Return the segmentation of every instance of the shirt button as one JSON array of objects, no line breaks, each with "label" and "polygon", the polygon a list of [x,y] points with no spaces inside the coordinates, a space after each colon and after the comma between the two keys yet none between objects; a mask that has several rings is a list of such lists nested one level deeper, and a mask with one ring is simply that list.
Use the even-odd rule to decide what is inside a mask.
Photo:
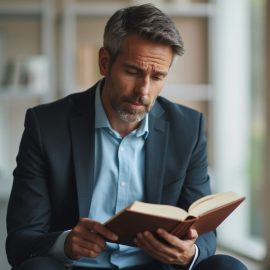
[{"label": "shirt button", "polygon": [[125,181],[121,181],[120,185],[123,187],[127,186],[126,185]]},{"label": "shirt button", "polygon": [[123,151],[125,150],[124,147],[120,147],[120,151],[124,152]]}]

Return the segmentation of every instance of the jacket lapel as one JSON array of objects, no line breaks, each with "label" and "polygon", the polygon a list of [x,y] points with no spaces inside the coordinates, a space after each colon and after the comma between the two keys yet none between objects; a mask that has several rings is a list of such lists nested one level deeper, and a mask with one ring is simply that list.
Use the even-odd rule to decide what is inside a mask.
[{"label": "jacket lapel", "polygon": [[95,92],[94,90],[90,90],[78,97],[76,101],[74,99],[75,107],[80,109],[73,115],[70,121],[73,158],[77,190],[79,210],[79,217],[87,217],[89,213],[89,210],[91,199],[94,183],[94,159],[95,147],[94,149],[95,141],[94,135],[95,119],[95,105],[94,100]]},{"label": "jacket lapel", "polygon": [[169,134],[169,123],[165,120],[160,117],[163,113],[163,110],[160,105],[156,102],[156,104],[149,115],[149,135],[146,142],[146,164],[145,169],[146,187],[146,201],[152,203],[160,203],[161,201],[162,189],[164,180],[164,176],[165,162],[166,152]]}]

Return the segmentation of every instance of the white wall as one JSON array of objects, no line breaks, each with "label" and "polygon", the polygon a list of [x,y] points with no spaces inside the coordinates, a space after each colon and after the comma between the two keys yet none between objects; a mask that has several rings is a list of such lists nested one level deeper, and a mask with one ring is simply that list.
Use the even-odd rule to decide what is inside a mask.
[{"label": "white wall", "polygon": [[5,250],[6,231],[6,214],[7,202],[5,202],[1,201],[0,204],[0,269],[3,270],[10,270],[11,268],[8,263],[7,260]]}]

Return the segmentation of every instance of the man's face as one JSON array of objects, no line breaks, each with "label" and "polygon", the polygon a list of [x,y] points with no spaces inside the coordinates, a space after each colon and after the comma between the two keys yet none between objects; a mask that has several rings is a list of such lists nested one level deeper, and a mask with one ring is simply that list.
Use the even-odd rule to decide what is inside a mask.
[{"label": "man's face", "polygon": [[131,35],[124,40],[121,53],[110,66],[110,57],[107,51],[103,48],[100,52],[100,66],[101,74],[106,77],[105,85],[102,94],[102,98],[106,111],[109,116],[128,123],[138,123],[143,119],[146,113],[150,111],[156,99],[163,87],[165,78],[168,73],[173,57],[172,50],[170,46],[154,43],[141,38],[136,35]]}]

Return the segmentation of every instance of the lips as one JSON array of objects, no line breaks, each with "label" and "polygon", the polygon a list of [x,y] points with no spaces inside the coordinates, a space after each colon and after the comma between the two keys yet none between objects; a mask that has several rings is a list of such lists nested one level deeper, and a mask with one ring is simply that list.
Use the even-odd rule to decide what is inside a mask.
[{"label": "lips", "polygon": [[144,107],[146,106],[142,104],[137,102],[128,102],[131,108],[134,109],[138,109],[142,107]]},{"label": "lips", "polygon": [[136,102],[131,102],[132,105],[139,106],[145,106],[143,104]]},{"label": "lips", "polygon": [[149,100],[151,99],[145,96],[141,96],[139,97],[135,97],[137,98],[131,97],[127,97],[123,100],[126,102],[135,106],[142,106],[146,107],[146,106],[150,105],[151,101]]}]

